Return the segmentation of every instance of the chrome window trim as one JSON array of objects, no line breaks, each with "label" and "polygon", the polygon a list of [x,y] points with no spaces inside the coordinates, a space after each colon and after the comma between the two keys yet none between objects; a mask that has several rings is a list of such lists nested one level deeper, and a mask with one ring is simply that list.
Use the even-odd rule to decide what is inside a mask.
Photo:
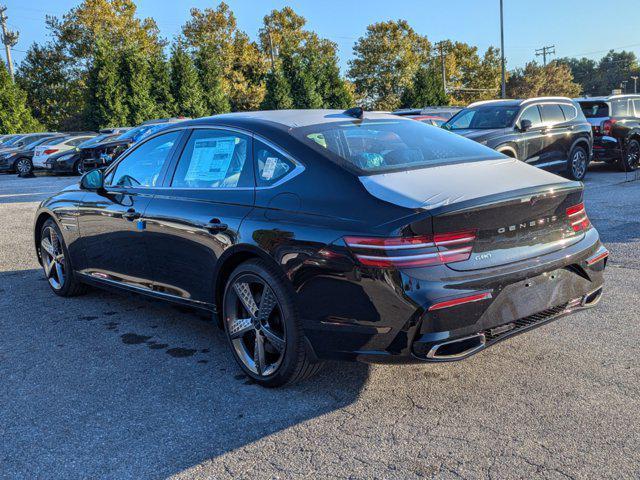
[{"label": "chrome window trim", "polygon": [[[122,154],[120,158],[106,169],[104,173],[105,178],[121,162],[130,155],[143,144],[160,135],[176,131],[203,129],[230,131],[248,136],[263,143],[277,152],[294,164],[294,168],[286,175],[273,184],[268,186],[240,187],[208,188],[208,189],[185,187],[157,186],[141,187],[129,187],[134,188],[160,190],[210,190],[215,191],[238,190],[265,190],[277,187],[287,182],[303,172],[305,168],[304,164],[296,159],[282,148],[271,141],[260,135],[253,132],[235,127],[220,125],[189,125],[187,126],[179,126],[156,132],[130,148]],[[108,186],[112,188],[115,186]]]}]

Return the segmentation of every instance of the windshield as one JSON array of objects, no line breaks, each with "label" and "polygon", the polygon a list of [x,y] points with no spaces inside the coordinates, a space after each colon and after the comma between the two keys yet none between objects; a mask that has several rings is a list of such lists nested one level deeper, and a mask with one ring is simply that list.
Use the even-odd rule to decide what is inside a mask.
[{"label": "windshield", "polygon": [[113,137],[117,135],[115,134],[102,134],[97,136],[83,142],[78,145],[78,148],[82,148],[91,147],[95,145]]},{"label": "windshield", "polygon": [[451,163],[494,159],[502,155],[473,141],[424,123],[406,119],[379,119],[314,125],[293,130],[294,136],[323,154],[331,160],[359,174],[372,174],[391,171],[407,170]]},{"label": "windshield", "polygon": [[484,105],[462,110],[448,121],[444,124],[445,128],[452,130],[471,129],[498,129],[511,127],[516,116],[519,110],[519,106],[515,105]]},{"label": "windshield", "polygon": [[16,137],[12,138],[6,142],[5,142],[1,145],[4,147],[9,147],[14,145],[20,141],[24,136],[25,135],[17,135]]},{"label": "windshield", "polygon": [[609,117],[609,108],[606,102],[584,102],[580,101],[579,103],[582,110],[586,118],[590,118]]},{"label": "windshield", "polygon": [[44,145],[48,144],[54,139],[58,140],[61,137],[44,137],[27,144],[27,145],[23,148],[27,150],[32,149],[39,145]]}]

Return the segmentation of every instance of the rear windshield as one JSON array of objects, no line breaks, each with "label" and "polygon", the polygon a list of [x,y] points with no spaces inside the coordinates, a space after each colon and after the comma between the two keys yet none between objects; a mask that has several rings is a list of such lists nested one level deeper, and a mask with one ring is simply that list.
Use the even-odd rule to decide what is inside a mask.
[{"label": "rear windshield", "polygon": [[609,108],[606,102],[586,102],[580,101],[579,103],[582,110],[586,118],[590,118],[609,117]]},{"label": "rear windshield", "polygon": [[462,110],[447,122],[445,123],[445,127],[451,130],[472,129],[496,129],[511,127],[520,107],[516,105],[485,105]]},{"label": "rear windshield", "polygon": [[498,158],[502,155],[487,147],[458,135],[417,121],[405,119],[384,119],[366,120],[361,121],[321,124],[292,130],[295,137],[323,153],[332,160],[359,174],[372,174],[384,172],[405,170],[452,163],[485,160]]}]

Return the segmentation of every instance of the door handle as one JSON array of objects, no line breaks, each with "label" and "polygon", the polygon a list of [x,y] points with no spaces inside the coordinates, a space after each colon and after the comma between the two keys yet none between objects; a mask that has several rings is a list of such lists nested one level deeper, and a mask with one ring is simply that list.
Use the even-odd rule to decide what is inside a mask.
[{"label": "door handle", "polygon": [[216,233],[224,231],[228,229],[228,225],[224,223],[221,223],[219,219],[215,218],[217,219],[212,219],[212,221],[204,225],[204,229],[205,229],[211,233]]},{"label": "door handle", "polygon": [[137,219],[141,217],[141,214],[133,209],[130,209],[126,212],[122,214],[122,218],[123,218],[128,221],[132,221]]}]

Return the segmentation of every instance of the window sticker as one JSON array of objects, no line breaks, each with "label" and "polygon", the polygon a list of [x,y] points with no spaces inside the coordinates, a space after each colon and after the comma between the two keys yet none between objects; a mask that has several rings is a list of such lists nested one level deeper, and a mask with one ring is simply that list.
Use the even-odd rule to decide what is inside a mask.
[{"label": "window sticker", "polygon": [[224,180],[232,159],[236,141],[236,137],[221,137],[223,138],[195,140],[194,146],[188,170],[185,176],[185,181],[205,181],[214,182]]},{"label": "window sticker", "polygon": [[265,164],[261,176],[264,180],[270,180],[273,178],[277,164],[279,159],[275,157],[268,157],[265,162]]}]

